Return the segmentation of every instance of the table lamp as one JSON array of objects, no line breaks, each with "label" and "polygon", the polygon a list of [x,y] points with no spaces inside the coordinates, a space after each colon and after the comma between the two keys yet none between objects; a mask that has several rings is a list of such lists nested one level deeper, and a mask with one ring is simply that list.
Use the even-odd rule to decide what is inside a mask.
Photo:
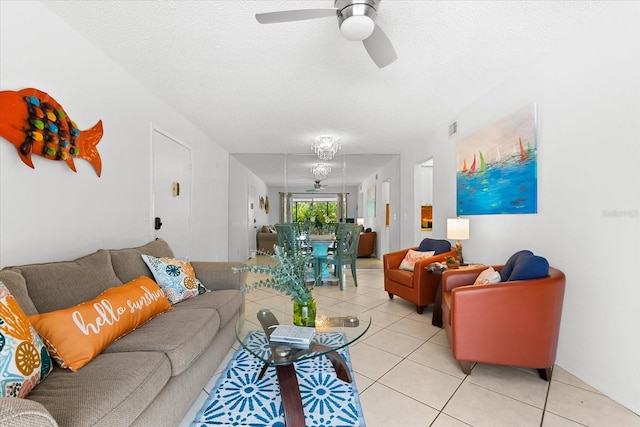
[{"label": "table lamp", "polygon": [[465,240],[469,239],[469,219],[457,217],[458,218],[447,218],[447,239],[457,239],[456,246],[457,251],[456,258],[460,265],[465,265],[462,252],[462,246],[460,240]]}]

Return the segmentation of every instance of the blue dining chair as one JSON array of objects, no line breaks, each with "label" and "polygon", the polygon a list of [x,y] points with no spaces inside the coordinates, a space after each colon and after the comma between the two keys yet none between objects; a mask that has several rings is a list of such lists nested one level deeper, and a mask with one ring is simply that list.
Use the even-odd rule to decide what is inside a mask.
[{"label": "blue dining chair", "polygon": [[345,286],[342,275],[342,270],[343,266],[350,265],[354,284],[357,288],[356,265],[357,249],[362,226],[355,224],[339,223],[336,230],[336,248],[333,256],[327,261],[335,267],[335,274],[339,280],[340,290],[344,290]]}]

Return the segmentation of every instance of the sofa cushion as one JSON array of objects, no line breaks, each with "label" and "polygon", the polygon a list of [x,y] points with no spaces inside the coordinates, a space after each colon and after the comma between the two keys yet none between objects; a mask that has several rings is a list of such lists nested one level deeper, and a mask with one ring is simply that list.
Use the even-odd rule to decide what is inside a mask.
[{"label": "sofa cushion", "polygon": [[433,257],[436,251],[417,251],[409,249],[406,254],[399,266],[400,269],[410,271],[414,271],[414,267],[417,262],[423,259]]},{"label": "sofa cushion", "polygon": [[10,269],[0,270],[0,279],[6,286],[15,299],[16,299],[24,312],[28,315],[36,314],[37,310],[33,302],[29,296],[25,278],[17,272]]},{"label": "sofa cushion", "polygon": [[2,282],[0,282],[0,378],[2,378],[0,390],[0,396],[7,397],[25,397],[37,383],[41,382],[50,372],[52,368],[51,359],[42,340],[31,324],[16,300]]},{"label": "sofa cushion", "polygon": [[172,308],[159,286],[148,277],[142,277],[127,284],[107,290],[94,299],[79,305],[52,312],[34,315],[29,317],[34,326],[44,339],[52,356],[62,367],[76,371],[88,363],[111,343],[161,313]]},{"label": "sofa cushion", "polygon": [[151,271],[155,280],[160,286],[172,305],[181,301],[199,295],[198,284],[192,265],[187,261],[182,261],[166,257],[159,257],[147,255],[142,255],[142,259],[147,265]]},{"label": "sofa cushion", "polygon": [[139,247],[114,250],[108,250],[111,255],[111,260],[115,273],[124,284],[141,276],[153,277],[152,273],[142,259],[141,255],[145,254],[160,257],[174,257],[173,251],[165,240],[161,239],[157,239]]},{"label": "sofa cushion", "polygon": [[174,311],[185,310],[189,310],[197,308],[207,308],[217,310],[220,318],[220,328],[225,327],[230,321],[234,319],[243,304],[244,296],[241,291],[229,289],[209,292],[205,294],[201,295],[196,298],[192,298],[174,306]]},{"label": "sofa cushion", "polygon": [[47,379],[36,387],[28,398],[41,403],[57,421],[60,426],[129,426],[144,411],[165,386],[170,377],[170,362],[164,354],[149,352],[130,352],[124,353],[101,354],[77,373],[56,367]]},{"label": "sofa cushion", "polygon": [[528,280],[542,278],[548,276],[549,270],[549,263],[545,258],[534,255],[524,254],[518,258],[508,279],[508,281],[523,280]]},{"label": "sofa cushion", "polygon": [[12,270],[22,275],[28,284],[28,293],[34,305],[40,313],[53,311],[73,306],[92,299],[110,287],[118,286],[123,284],[116,275],[111,264],[111,258],[109,252],[100,250],[94,253],[72,261],[25,265],[17,267],[11,267]]},{"label": "sofa cushion", "polygon": [[500,271],[501,279],[503,281],[507,281],[512,273],[514,266],[516,262],[520,256],[525,255],[534,255],[530,250],[522,250],[515,253],[509,258]]},{"label": "sofa cushion", "polygon": [[[174,309],[155,318],[133,332],[116,341],[104,350],[105,353],[147,351],[164,353],[171,362],[171,375],[175,376],[185,371],[211,343],[220,327],[220,318],[217,311],[213,309],[200,309],[180,310]],[[197,299],[210,294],[205,294]]]},{"label": "sofa cushion", "polygon": [[435,255],[450,251],[451,249],[451,245],[449,241],[436,239],[424,238],[418,247],[418,251],[435,251]]}]

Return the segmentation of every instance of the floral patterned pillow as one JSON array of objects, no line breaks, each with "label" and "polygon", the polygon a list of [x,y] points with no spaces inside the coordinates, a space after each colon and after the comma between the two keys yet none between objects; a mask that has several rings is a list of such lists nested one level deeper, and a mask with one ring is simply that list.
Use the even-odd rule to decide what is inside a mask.
[{"label": "floral patterned pillow", "polygon": [[161,287],[171,304],[175,304],[186,299],[199,295],[198,279],[196,279],[194,270],[189,262],[165,257],[158,257],[146,255],[141,256],[150,269],[157,283]]},{"label": "floral patterned pillow", "polygon": [[7,397],[24,397],[51,372],[52,365],[50,356],[41,338],[30,323],[27,317],[4,283],[0,282],[0,396]]}]

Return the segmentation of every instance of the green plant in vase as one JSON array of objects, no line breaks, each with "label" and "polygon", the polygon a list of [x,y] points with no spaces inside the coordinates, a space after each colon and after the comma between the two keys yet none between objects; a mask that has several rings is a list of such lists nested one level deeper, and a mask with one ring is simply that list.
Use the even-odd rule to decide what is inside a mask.
[{"label": "green plant in vase", "polygon": [[288,295],[292,299],[294,306],[293,324],[299,326],[315,326],[316,304],[313,298],[312,291],[314,281],[312,277],[307,279],[310,275],[311,254],[300,250],[286,252],[279,246],[275,246],[275,253],[272,257],[278,262],[274,265],[250,265],[234,268],[236,272],[247,271],[271,276],[253,283],[245,285],[241,290],[245,293],[257,288],[270,288]]}]

